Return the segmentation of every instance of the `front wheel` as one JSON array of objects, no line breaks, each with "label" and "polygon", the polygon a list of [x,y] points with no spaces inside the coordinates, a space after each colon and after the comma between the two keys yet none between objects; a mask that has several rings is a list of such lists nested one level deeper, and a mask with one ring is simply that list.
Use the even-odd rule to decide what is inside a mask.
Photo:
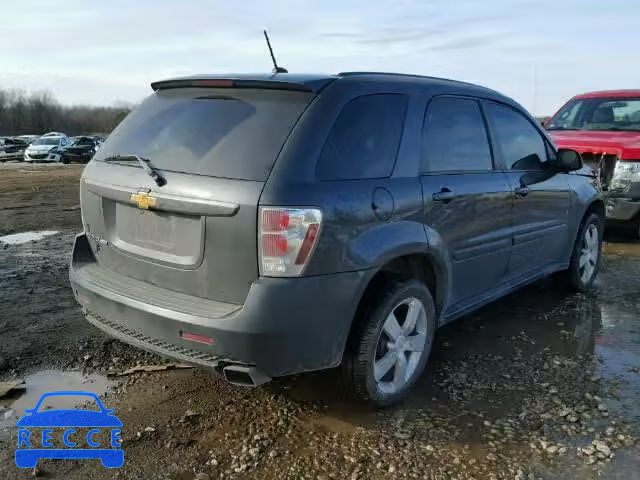
[{"label": "front wheel", "polygon": [[361,400],[367,401],[379,407],[389,406],[405,398],[424,369],[430,352],[435,329],[435,307],[431,294],[424,284],[416,280],[398,281],[388,282],[378,290],[380,296],[364,309],[361,318],[356,319],[355,329],[352,333],[342,368],[346,388],[352,395]]},{"label": "front wheel", "polygon": [[603,232],[603,219],[595,213],[591,213],[586,219],[581,226],[579,233],[573,248],[569,269],[565,273],[565,277],[571,289],[580,292],[585,292],[593,285],[600,266]]}]

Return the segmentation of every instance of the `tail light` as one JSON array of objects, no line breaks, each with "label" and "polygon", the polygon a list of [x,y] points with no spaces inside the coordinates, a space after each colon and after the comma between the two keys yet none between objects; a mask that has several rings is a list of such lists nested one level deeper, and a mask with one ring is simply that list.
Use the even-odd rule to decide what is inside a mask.
[{"label": "tail light", "polygon": [[313,208],[297,208],[261,207],[259,211],[259,225],[258,242],[260,274],[264,276],[280,276],[285,277],[300,276],[309,260],[316,244],[320,229],[322,219],[321,210]]}]

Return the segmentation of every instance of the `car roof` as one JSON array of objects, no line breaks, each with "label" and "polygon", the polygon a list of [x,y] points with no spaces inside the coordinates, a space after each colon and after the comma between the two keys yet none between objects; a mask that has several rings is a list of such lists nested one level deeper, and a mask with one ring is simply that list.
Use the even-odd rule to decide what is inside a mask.
[{"label": "car roof", "polygon": [[152,83],[152,87],[155,91],[160,88],[172,88],[176,83],[194,81],[237,80],[240,86],[244,82],[249,85],[256,82],[265,86],[270,84],[277,88],[286,88],[287,85],[302,86],[307,90],[317,92],[329,83],[341,79],[359,80],[371,82],[402,83],[410,83],[428,86],[445,86],[472,89],[477,93],[482,92],[490,96],[498,96],[502,98],[507,98],[497,92],[488,88],[465,82],[443,78],[419,75],[387,72],[359,71],[340,72],[336,75],[326,74],[300,74],[296,73],[258,74],[202,74],[168,79]]},{"label": "car roof", "polygon": [[624,89],[622,90],[608,90],[588,92],[577,95],[573,98],[580,99],[592,98],[623,97],[629,97],[640,96],[640,89]]}]

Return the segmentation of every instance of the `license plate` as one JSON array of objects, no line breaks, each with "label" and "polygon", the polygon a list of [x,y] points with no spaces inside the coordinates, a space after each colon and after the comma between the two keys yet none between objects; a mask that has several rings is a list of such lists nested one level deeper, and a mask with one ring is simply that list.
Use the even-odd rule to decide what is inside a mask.
[{"label": "license plate", "polygon": [[125,205],[121,205],[117,210],[117,216],[116,220],[118,236],[126,242],[140,245],[149,248],[153,248],[162,251],[172,251],[176,241],[176,220],[170,215],[165,213],[141,210],[136,208]]},{"label": "license plate", "polygon": [[128,204],[115,202],[115,225],[108,228],[115,228],[115,237],[114,242],[117,247],[139,255],[185,265],[191,265],[200,259],[203,251],[204,225],[200,217],[150,210],[143,210]]}]

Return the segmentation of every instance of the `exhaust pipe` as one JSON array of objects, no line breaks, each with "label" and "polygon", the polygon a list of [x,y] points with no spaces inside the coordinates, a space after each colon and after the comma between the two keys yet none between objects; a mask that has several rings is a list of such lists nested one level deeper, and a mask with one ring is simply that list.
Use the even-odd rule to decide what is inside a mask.
[{"label": "exhaust pipe", "polygon": [[246,387],[256,387],[268,382],[271,381],[271,377],[254,367],[241,365],[232,365],[225,366],[222,370],[225,379],[231,384]]}]

